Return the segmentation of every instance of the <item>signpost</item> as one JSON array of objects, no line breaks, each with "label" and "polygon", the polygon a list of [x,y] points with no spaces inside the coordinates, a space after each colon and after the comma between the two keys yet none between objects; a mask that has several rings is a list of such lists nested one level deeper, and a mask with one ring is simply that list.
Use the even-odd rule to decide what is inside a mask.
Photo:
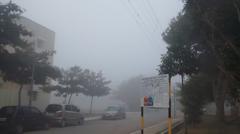
[{"label": "signpost", "polygon": [[168,134],[171,134],[172,123],[171,110],[171,80],[168,74],[164,74],[160,75],[152,77],[148,77],[141,79],[143,80],[143,84],[146,89],[147,90],[151,92],[146,96],[144,96],[141,100],[141,134],[145,133],[144,132],[144,107],[157,108],[168,108]]}]

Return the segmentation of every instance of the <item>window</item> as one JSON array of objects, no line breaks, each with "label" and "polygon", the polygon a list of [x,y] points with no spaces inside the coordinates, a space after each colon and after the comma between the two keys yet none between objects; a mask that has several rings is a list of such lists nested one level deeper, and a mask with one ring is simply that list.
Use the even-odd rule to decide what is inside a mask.
[{"label": "window", "polygon": [[27,114],[27,116],[31,115],[31,111],[29,107],[23,107],[23,112],[26,117]]},{"label": "window", "polygon": [[37,44],[37,49],[43,49],[45,41],[45,40],[41,38],[37,38],[37,42],[36,46]]},{"label": "window", "polygon": [[65,108],[65,110],[70,111],[71,111],[71,105],[66,105]]},{"label": "window", "polygon": [[0,115],[3,117],[10,117],[15,113],[16,109],[16,107],[3,107],[0,111]]},{"label": "window", "polygon": [[41,114],[41,112],[37,109],[33,107],[31,109],[31,113],[34,114]]},{"label": "window", "polygon": [[77,112],[78,112],[78,108],[76,106],[72,106],[72,111]]},{"label": "window", "polygon": [[62,110],[62,106],[60,105],[50,104],[52,105],[48,105],[48,107],[46,109],[47,112],[51,112],[54,113],[58,111],[61,111]]}]

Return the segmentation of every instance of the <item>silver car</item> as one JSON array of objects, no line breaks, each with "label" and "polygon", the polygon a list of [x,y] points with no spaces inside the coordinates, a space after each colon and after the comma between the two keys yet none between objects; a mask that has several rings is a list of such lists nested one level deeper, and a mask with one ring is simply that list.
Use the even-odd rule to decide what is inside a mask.
[{"label": "silver car", "polygon": [[124,108],[120,106],[110,106],[104,111],[106,112],[102,115],[102,119],[125,119],[126,117],[126,113]]},{"label": "silver car", "polygon": [[68,105],[54,104],[49,104],[45,110],[45,114],[50,118],[52,124],[56,124],[60,126],[61,127],[66,127],[64,126],[74,124],[78,124],[80,125],[84,123],[84,118],[80,111],[76,106],[72,105]]}]

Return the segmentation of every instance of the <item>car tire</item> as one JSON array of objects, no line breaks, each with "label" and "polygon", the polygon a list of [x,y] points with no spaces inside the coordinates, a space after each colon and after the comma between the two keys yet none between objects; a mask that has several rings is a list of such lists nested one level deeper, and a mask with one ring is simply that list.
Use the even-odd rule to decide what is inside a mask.
[{"label": "car tire", "polygon": [[66,121],[65,120],[61,120],[60,125],[61,128],[66,127]]},{"label": "car tire", "polygon": [[44,130],[48,130],[50,127],[50,125],[47,121],[45,124],[44,122],[43,128]]},{"label": "car tire", "polygon": [[84,118],[81,118],[78,123],[79,125],[83,125],[84,123]]},{"label": "car tire", "polygon": [[126,115],[123,115],[123,119],[126,119]]},{"label": "car tire", "polygon": [[15,126],[15,134],[23,134],[23,131],[24,129],[22,125],[19,124]]}]

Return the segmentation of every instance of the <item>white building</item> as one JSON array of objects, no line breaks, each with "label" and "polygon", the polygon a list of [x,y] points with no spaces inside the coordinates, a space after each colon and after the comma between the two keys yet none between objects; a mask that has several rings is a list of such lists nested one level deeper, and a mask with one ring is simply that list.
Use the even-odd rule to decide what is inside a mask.
[{"label": "white building", "polygon": [[[26,29],[32,33],[32,37],[28,38],[27,40],[32,43],[33,43],[35,51],[38,52],[49,50],[51,51],[54,50],[55,33],[49,29],[27,18],[23,17],[18,21],[18,23],[23,25]],[[0,107],[8,105],[17,105],[18,101],[18,93],[19,85],[9,82],[1,82],[0,85]],[[34,86],[34,89],[32,105],[37,107],[41,110],[44,110],[50,100],[50,94],[44,92],[40,90],[39,90],[37,86]],[[25,85],[22,91],[22,105],[28,105],[29,101],[29,97],[28,92],[30,88],[30,86],[29,85]],[[49,57],[49,61],[52,65],[53,63],[53,56]]]}]

